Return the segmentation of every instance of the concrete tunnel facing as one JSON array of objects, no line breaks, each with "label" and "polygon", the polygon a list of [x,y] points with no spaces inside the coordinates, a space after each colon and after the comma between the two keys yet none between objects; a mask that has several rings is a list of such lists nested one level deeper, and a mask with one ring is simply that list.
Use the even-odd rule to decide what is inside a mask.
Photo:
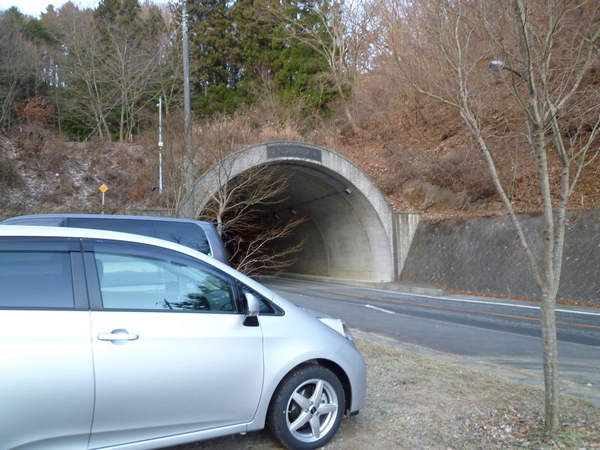
[{"label": "concrete tunnel facing", "polygon": [[204,173],[195,183],[195,212],[197,216],[219,188],[238,175],[255,167],[266,165],[275,168],[279,176],[290,178],[284,202],[273,206],[273,214],[295,214],[308,218],[295,229],[293,235],[279,244],[283,246],[291,246],[307,237],[306,245],[297,256],[298,260],[286,272],[298,275],[385,282],[395,280],[401,269],[418,222],[418,214],[409,216],[394,212],[378,187],[362,170],[341,155],[320,146],[294,141],[276,141],[255,145],[229,155]]}]

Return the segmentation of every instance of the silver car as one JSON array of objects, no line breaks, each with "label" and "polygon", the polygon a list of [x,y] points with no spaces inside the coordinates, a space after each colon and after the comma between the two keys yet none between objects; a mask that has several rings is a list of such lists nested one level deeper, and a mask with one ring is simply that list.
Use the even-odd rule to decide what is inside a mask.
[{"label": "silver car", "polygon": [[314,449],[327,443],[337,431],[344,414],[355,415],[364,404],[366,392],[365,364],[343,322],[304,310],[222,263],[190,248],[154,238],[90,229],[13,226],[0,228],[0,449],[154,449],[260,429],[267,426],[282,445],[295,449]]}]

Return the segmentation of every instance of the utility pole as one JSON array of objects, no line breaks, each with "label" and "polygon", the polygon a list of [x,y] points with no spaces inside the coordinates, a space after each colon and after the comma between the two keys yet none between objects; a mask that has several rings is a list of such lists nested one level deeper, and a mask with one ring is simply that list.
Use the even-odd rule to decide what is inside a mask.
[{"label": "utility pole", "polygon": [[185,218],[193,219],[195,206],[194,183],[194,166],[193,162],[194,156],[192,137],[191,105],[190,92],[189,48],[188,37],[187,2],[183,1],[184,10],[182,15],[183,51],[184,92],[184,129],[185,151],[185,193],[179,209],[179,215]]},{"label": "utility pole", "polygon": [[162,162],[162,150],[163,146],[162,135],[162,96],[159,96],[159,101],[158,105],[159,111],[159,138],[158,142],[159,152],[159,192],[162,196],[163,189],[163,185]]}]

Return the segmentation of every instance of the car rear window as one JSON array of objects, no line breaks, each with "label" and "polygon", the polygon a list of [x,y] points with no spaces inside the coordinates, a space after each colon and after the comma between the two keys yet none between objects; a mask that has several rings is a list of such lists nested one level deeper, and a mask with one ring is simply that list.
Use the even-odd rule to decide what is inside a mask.
[{"label": "car rear window", "polygon": [[155,221],[156,237],[183,245],[208,255],[212,255],[208,239],[202,228],[192,223],[180,222],[179,223],[164,221],[165,222]]}]

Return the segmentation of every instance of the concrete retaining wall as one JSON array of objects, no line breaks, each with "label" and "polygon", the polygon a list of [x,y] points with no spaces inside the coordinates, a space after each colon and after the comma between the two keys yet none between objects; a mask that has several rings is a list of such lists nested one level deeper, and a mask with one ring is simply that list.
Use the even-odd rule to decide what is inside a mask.
[{"label": "concrete retaining wall", "polygon": [[393,215],[394,242],[394,252],[396,260],[396,264],[398,269],[397,273],[402,273],[402,271],[410,250],[411,243],[418,228],[419,223],[421,219],[421,214],[416,212],[415,213],[405,212],[394,212]]},{"label": "concrete retaining wall", "polygon": [[[402,281],[430,284],[458,290],[490,294],[540,298],[540,292],[534,280],[524,252],[521,248],[510,220],[506,217],[496,218],[450,219],[434,223],[421,220],[414,237],[401,276]],[[568,218],[562,277],[558,298],[587,302],[600,303],[600,211],[572,212]],[[541,221],[539,215],[520,215],[528,242],[533,242],[534,252],[539,259],[541,252]]]}]

